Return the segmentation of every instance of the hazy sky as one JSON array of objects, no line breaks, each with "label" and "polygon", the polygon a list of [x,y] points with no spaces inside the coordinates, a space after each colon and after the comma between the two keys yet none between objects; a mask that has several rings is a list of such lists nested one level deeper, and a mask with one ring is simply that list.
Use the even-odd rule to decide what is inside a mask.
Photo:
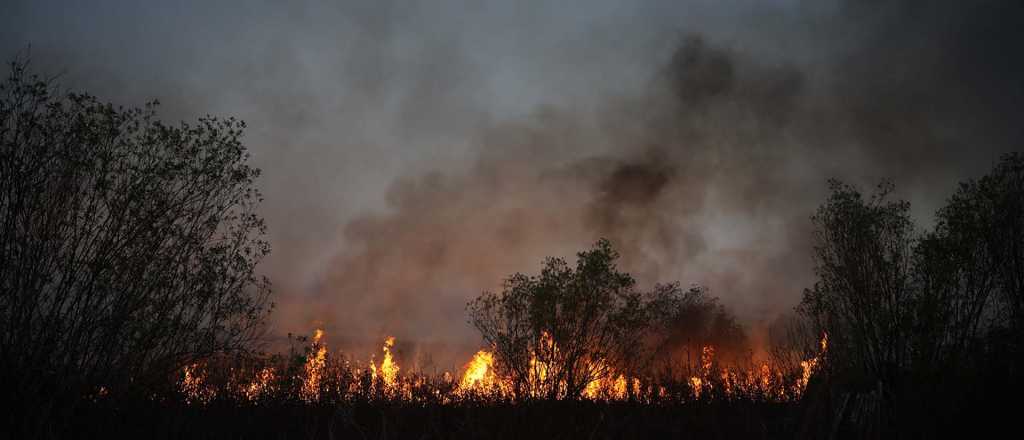
[{"label": "hazy sky", "polygon": [[709,1],[616,2],[440,1],[422,2],[258,1],[65,1],[6,1],[0,10],[0,55],[10,58],[28,46],[35,71],[60,75],[63,84],[127,106],[159,98],[165,120],[193,119],[206,114],[240,117],[249,124],[245,139],[264,174],[260,182],[273,252],[262,268],[273,281],[279,307],[272,320],[275,331],[306,333],[320,323],[341,343],[356,346],[392,333],[403,342],[466,347],[479,342],[462,312],[466,301],[516,271],[535,272],[543,256],[569,256],[603,236],[611,238],[641,282],[670,281],[705,284],[754,328],[792,307],[812,279],[808,218],[823,198],[829,176],[867,186],[890,177],[924,220],[962,179],[985,172],[1004,150],[1020,149],[1024,35],[1020,1]]}]

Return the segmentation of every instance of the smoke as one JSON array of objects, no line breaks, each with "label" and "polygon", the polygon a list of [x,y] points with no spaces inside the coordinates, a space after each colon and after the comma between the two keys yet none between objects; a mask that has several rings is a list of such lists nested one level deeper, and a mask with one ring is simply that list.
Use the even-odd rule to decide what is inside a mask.
[{"label": "smoke", "polygon": [[[592,112],[547,108],[522,121],[488,127],[476,142],[478,154],[468,172],[405,177],[390,187],[388,212],[356,218],[345,230],[346,249],[328,263],[316,299],[332,312],[340,334],[379,335],[390,332],[426,341],[460,341],[469,334],[462,305],[484,289],[496,289],[510,273],[536,271],[545,255],[570,257],[600,237],[609,237],[624,255],[623,265],[645,283],[674,280],[706,285],[747,323],[758,328],[796,304],[803,289],[812,283],[808,217],[823,198],[824,180],[833,176],[867,186],[889,177],[908,188],[902,195],[924,201],[928,213],[968,170],[982,168],[1020,137],[1003,113],[1016,100],[985,93],[993,76],[975,70],[994,68],[972,54],[976,29],[959,27],[951,45],[918,47],[921,33],[889,29],[907,23],[926,34],[940,31],[900,15],[904,10],[864,12],[853,6],[843,14],[867,14],[866,42],[843,49],[815,72],[794,63],[759,59],[739,49],[695,35],[683,37],[640,95],[611,98]],[[974,26],[973,17],[955,19],[955,9],[924,18]],[[998,93],[1014,92],[1010,83]],[[877,42],[875,32],[889,37]]]},{"label": "smoke", "polygon": [[[611,4],[464,7],[457,4],[400,7],[391,3],[283,6],[271,4],[197,12],[182,7],[151,16],[126,4],[80,21],[33,3],[13,7],[3,40],[33,44],[34,59],[70,71],[67,81],[106,98],[136,103],[156,92],[174,119],[204,114],[235,114],[247,120],[254,159],[265,170],[264,191],[274,253],[264,266],[279,292],[273,331],[308,333],[314,323],[326,325],[330,343],[362,353],[377,352],[385,334],[397,336],[399,354],[431,353],[444,365],[474,348],[479,338],[466,322],[464,304],[483,290],[496,290],[512,272],[535,273],[546,256],[568,257],[606,236],[623,255],[622,265],[646,285],[665,280],[706,286],[755,331],[793,307],[813,280],[808,217],[823,198],[827,177],[867,186],[889,177],[925,221],[960,180],[986,171],[1003,151],[1019,148],[1024,128],[1018,121],[1024,90],[1022,8],[1018,2],[903,1],[891,2],[694,2],[626,6]],[[119,16],[130,16],[176,35],[166,39],[146,33],[147,25],[121,29]],[[196,38],[174,33],[184,23]]]}]

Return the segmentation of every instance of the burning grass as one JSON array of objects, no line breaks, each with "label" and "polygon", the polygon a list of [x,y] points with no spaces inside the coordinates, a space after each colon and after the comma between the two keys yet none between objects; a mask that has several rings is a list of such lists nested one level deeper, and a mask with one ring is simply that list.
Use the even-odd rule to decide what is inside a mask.
[{"label": "burning grass", "polygon": [[[365,369],[348,356],[330,354],[322,330],[316,329],[303,356],[274,356],[244,360],[215,359],[208,362],[188,365],[180,371],[176,394],[188,405],[206,406],[215,400],[231,401],[247,405],[259,405],[271,402],[290,402],[310,404],[330,404],[364,402],[453,405],[468,402],[490,404],[512,404],[523,401],[549,398],[542,390],[559,387],[547,373],[552,368],[533,356],[530,360],[530,375],[527,383],[518,385],[526,390],[516,394],[517,384],[500,372],[496,355],[488,350],[479,350],[456,375],[448,371],[438,375],[403,370],[392,352],[396,338],[390,336],[383,342],[381,362],[372,359]],[[803,361],[795,368],[785,368],[767,361],[740,365],[727,365],[716,360],[714,347],[703,346],[698,365],[676,369],[684,374],[665,369],[644,374],[621,372],[603,365],[595,366],[601,374],[587,385],[578,398],[568,397],[564,400],[585,400],[599,402],[628,402],[648,404],[678,404],[702,401],[744,401],[786,403],[799,400],[811,379],[819,368],[827,348],[827,335],[817,355]]]},{"label": "burning grass", "polygon": [[478,350],[458,371],[427,375],[401,363],[392,338],[387,338],[368,363],[329,348],[326,334],[318,329],[298,352],[253,358],[222,357],[186,366],[176,373],[175,386],[166,392],[128,398],[104,389],[93,394],[69,422],[79,437],[105,436],[97,427],[108,426],[129,437],[164,438],[564,438],[738,437],[787,438],[799,430],[803,394],[821,366],[822,354],[785,369],[770,363],[738,365],[718,358],[715,348],[706,346],[695,364],[641,374],[601,366],[602,375],[574,398],[550,398],[539,383],[550,379],[548,366],[533,356],[531,383],[525,385],[528,392],[517,396],[512,380],[502,374],[498,356],[490,350]]}]

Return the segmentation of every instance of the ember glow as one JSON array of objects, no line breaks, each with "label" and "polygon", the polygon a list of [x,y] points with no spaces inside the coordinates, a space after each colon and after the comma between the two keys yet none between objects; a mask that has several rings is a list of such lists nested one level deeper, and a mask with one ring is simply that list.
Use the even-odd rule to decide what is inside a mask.
[{"label": "ember glow", "polygon": [[714,354],[714,348],[710,346],[703,346],[701,352],[699,375],[690,378],[690,384],[695,398],[699,398],[705,389],[711,390],[712,384],[708,379],[710,375]]},{"label": "ember glow", "polygon": [[199,364],[194,363],[183,368],[182,372],[182,377],[179,383],[179,389],[186,402],[190,404],[206,404],[215,396],[216,391],[208,386],[205,372],[201,369]]},{"label": "ember glow", "polygon": [[272,366],[267,366],[260,369],[251,380],[247,386],[243,389],[244,396],[250,401],[257,401],[269,393],[273,391],[275,383],[277,382],[276,371]]}]

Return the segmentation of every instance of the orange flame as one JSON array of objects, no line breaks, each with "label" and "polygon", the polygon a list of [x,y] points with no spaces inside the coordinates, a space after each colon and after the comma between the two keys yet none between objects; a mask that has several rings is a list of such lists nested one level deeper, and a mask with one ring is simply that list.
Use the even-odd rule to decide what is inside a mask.
[{"label": "orange flame", "polygon": [[379,367],[375,365],[373,358],[371,356],[370,366],[372,383],[376,386],[379,377],[382,384],[382,391],[389,396],[394,397],[398,394],[411,394],[411,387],[409,383],[401,384],[399,380],[399,375],[400,367],[394,359],[390,350],[394,346],[395,340],[394,336],[389,336],[385,340],[382,350],[384,354],[383,359]]},{"label": "orange flame", "polygon": [[827,350],[828,346],[828,334],[824,333],[820,342],[820,350],[818,354],[810,359],[800,362],[802,376],[797,381],[795,388],[795,392],[798,396],[802,395],[806,388],[812,375],[820,366],[820,360]]},{"label": "orange flame", "polygon": [[464,373],[459,383],[459,390],[464,393],[472,391],[483,392],[493,389],[499,382],[494,369],[494,358],[493,354],[485,350],[480,350],[475,354],[470,362],[466,365]]},{"label": "orange flame", "polygon": [[[800,399],[812,376],[821,369],[828,346],[828,335],[824,334],[820,342],[820,349],[815,356],[800,362],[795,381],[789,382],[791,374],[764,362],[748,368],[731,369],[715,363],[715,347],[703,346],[697,368],[684,382],[690,389],[692,398],[696,400],[722,398],[749,398],[783,401]],[[497,359],[493,351],[479,350],[465,365],[461,378],[455,383],[446,371],[442,384],[451,384],[453,395],[445,395],[442,388],[431,388],[431,382],[424,376],[412,374],[404,377],[392,351],[395,343],[395,337],[386,337],[382,349],[384,358],[378,365],[371,357],[370,366],[371,389],[381,393],[384,398],[410,400],[415,399],[413,390],[423,390],[442,401],[472,394],[487,398],[502,399],[513,397],[513,378],[502,376],[495,367]],[[660,399],[670,397],[666,387],[653,382],[641,387],[641,379],[617,371],[600,361],[593,361],[586,369],[594,378],[583,387],[582,397],[592,400]],[[531,354],[525,393],[531,397],[546,397],[546,392],[562,399],[570,392],[564,378],[553,384],[558,366],[551,364],[550,357],[558,354],[558,349],[549,333],[542,333],[537,345]],[[332,377],[327,377],[327,350],[322,329],[314,331],[310,353],[304,363],[297,393],[302,400],[309,402],[319,401],[328,390],[327,384],[338,384]],[[228,385],[233,395],[255,402],[272,393],[278,381],[278,371],[272,365],[249,371],[253,376],[248,379],[237,376]],[[207,404],[216,396],[217,390],[209,384],[204,369],[196,362],[183,368],[178,388],[188,404]],[[340,382],[332,391],[354,396],[366,390],[354,382]],[[341,373],[350,372],[354,378],[360,377],[346,363]]]},{"label": "orange flame", "polygon": [[324,332],[320,329],[316,329],[313,339],[312,349],[314,352],[308,357],[304,366],[305,376],[300,392],[300,396],[303,400],[310,401],[315,401],[319,400],[320,394],[320,389],[326,362],[327,349],[326,344],[322,343],[322,339]]},{"label": "orange flame", "polygon": [[243,395],[250,401],[256,401],[270,392],[272,385],[276,378],[276,372],[274,368],[269,366],[263,368],[257,373],[253,379],[243,390]]},{"label": "orange flame", "polygon": [[713,364],[714,348],[710,346],[702,346],[699,375],[691,377],[689,380],[692,392],[695,399],[699,399],[703,392],[711,389],[712,385],[711,381],[709,380]]}]

